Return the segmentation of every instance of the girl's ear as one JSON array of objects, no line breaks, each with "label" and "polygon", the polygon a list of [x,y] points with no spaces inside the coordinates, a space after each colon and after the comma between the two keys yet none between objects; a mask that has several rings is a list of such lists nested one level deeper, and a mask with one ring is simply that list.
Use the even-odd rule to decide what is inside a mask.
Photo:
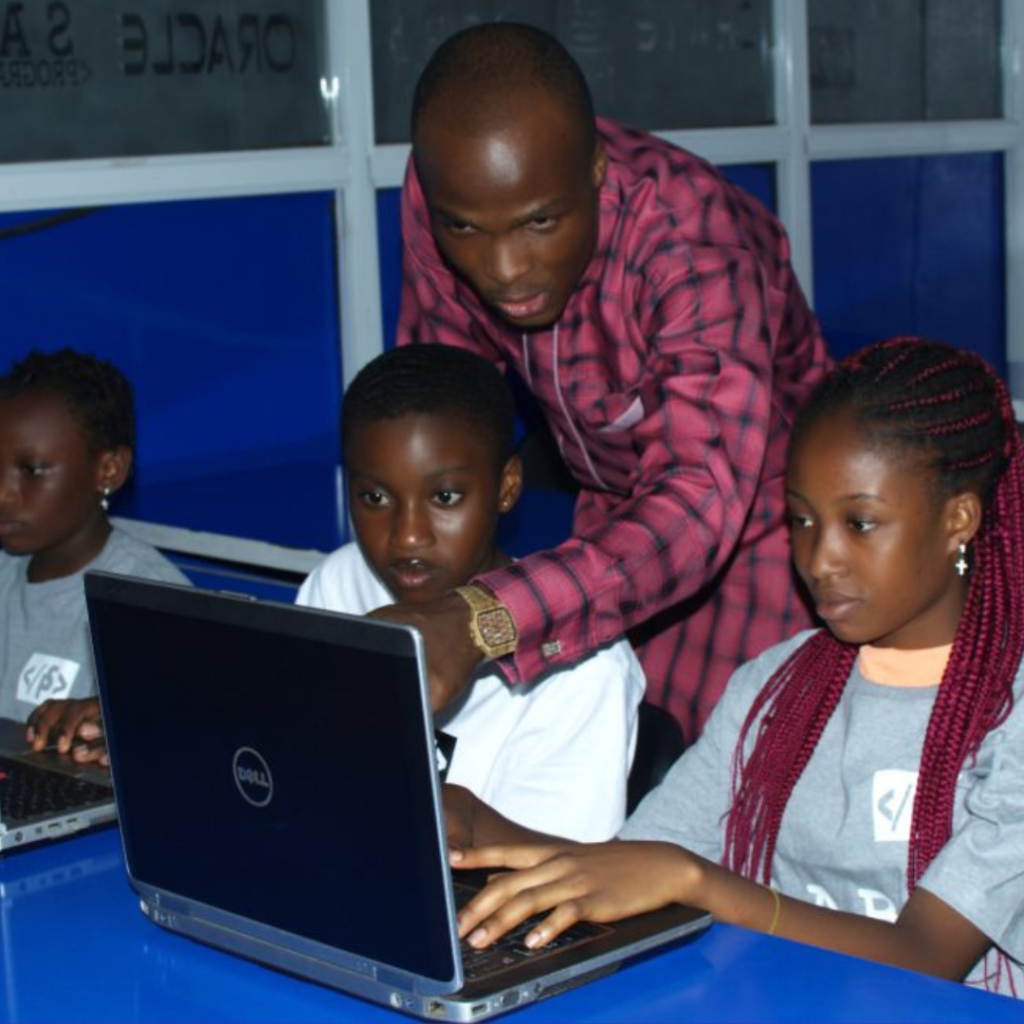
[{"label": "girl's ear", "polygon": [[120,489],[127,479],[132,467],[133,457],[131,449],[126,446],[119,446],[114,449],[102,452],[99,458],[97,470],[97,490],[101,491],[105,489],[112,493]]},{"label": "girl's ear", "polygon": [[503,514],[511,510],[517,503],[521,495],[523,487],[523,467],[521,457],[517,454],[513,454],[504,465],[499,486],[498,510]]},{"label": "girl's ear", "polygon": [[946,503],[946,517],[949,554],[955,553],[960,544],[968,545],[980,528],[983,516],[982,501],[976,492],[963,492],[948,499]]}]

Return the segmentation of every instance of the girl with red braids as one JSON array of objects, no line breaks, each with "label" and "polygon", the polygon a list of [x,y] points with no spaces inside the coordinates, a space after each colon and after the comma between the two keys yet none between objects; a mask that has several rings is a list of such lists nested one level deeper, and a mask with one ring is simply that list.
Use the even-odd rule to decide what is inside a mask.
[{"label": "girl with red braids", "polygon": [[679,901],[711,911],[719,920],[1014,995],[1024,994],[1024,723],[1020,692],[1024,684],[1024,458],[1007,388],[979,356],[908,337],[878,343],[843,361],[813,395],[793,430],[786,481],[794,563],[826,628],[799,634],[737,670],[703,733],[609,844],[575,844],[525,831],[456,787],[446,792],[452,866],[520,869],[499,875],[460,913],[460,932],[479,948],[532,915],[542,914],[526,941],[541,946],[579,919],[606,921]]}]

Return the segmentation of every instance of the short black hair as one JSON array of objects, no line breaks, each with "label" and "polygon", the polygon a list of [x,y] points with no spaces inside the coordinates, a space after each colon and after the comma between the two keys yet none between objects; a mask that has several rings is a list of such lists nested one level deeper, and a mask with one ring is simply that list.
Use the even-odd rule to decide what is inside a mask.
[{"label": "short black hair", "polygon": [[392,349],[375,358],[359,371],[344,394],[342,414],[342,445],[346,451],[353,431],[358,427],[415,414],[449,416],[486,433],[493,445],[496,466],[500,469],[512,454],[515,413],[514,399],[508,383],[494,364],[470,351],[442,344],[416,344]]},{"label": "short black hair", "polygon": [[439,97],[459,90],[461,112],[468,118],[490,124],[487,112],[502,109],[501,99],[514,94],[524,86],[539,87],[556,99],[580,126],[588,154],[592,152],[596,139],[596,126],[593,99],[582,69],[561,42],[546,31],[531,25],[512,22],[492,22],[473,26],[457,32],[439,46],[427,63],[416,84],[411,111],[411,136],[414,142],[422,114]]},{"label": "short black hair", "polygon": [[123,446],[134,452],[135,442],[135,414],[132,388],[128,380],[111,361],[68,348],[47,353],[34,349],[0,376],[0,402],[29,394],[50,393],[61,398],[82,427],[86,442],[95,451],[111,450]]}]

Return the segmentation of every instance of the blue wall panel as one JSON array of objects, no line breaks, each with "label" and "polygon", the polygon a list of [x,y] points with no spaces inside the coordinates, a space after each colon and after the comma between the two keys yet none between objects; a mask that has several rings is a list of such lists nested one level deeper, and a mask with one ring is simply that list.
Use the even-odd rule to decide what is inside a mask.
[{"label": "blue wall panel", "polygon": [[400,188],[377,190],[378,242],[380,271],[383,332],[385,349],[394,344],[401,294],[401,270],[402,250],[400,204]]},{"label": "blue wall panel", "polygon": [[812,167],[812,197],[816,308],[832,352],[839,357],[870,341],[895,334],[920,334],[980,352],[1003,374],[1006,367],[1002,157],[998,154],[823,162]]},{"label": "blue wall panel", "polygon": [[733,183],[744,189],[755,197],[769,210],[775,211],[777,207],[776,194],[775,167],[769,164],[758,164],[756,165],[730,165],[719,167],[723,174]]},{"label": "blue wall panel", "polygon": [[0,216],[0,307],[3,313],[0,360],[5,366],[32,346],[48,349],[68,345],[112,359],[134,383],[139,417],[137,472],[133,483],[112,502],[114,513],[161,523],[306,547],[330,548],[339,542],[344,519],[337,506],[338,432],[341,387],[332,195],[305,195],[131,205],[101,209],[44,228],[43,214]]}]

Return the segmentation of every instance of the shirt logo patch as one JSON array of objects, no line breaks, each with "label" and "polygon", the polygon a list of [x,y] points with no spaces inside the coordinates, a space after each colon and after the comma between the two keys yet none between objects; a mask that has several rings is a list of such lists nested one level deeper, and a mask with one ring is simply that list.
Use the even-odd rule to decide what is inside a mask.
[{"label": "shirt logo patch", "polygon": [[17,684],[17,700],[36,706],[49,699],[67,698],[80,669],[80,663],[37,652],[31,656],[18,677]]},{"label": "shirt logo patch", "polygon": [[876,842],[898,841],[905,842],[909,840],[911,822],[919,772],[899,769],[883,769],[874,774],[872,785],[872,811],[874,838]]}]

